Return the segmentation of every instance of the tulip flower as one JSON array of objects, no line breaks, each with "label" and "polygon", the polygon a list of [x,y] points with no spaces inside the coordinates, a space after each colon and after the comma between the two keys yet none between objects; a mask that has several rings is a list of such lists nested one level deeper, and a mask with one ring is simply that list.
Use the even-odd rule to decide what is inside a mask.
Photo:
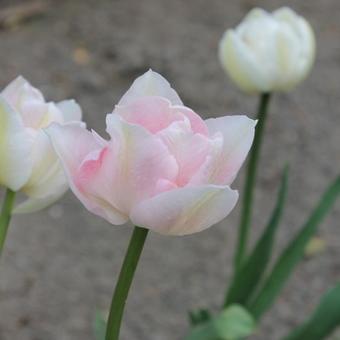
[{"label": "tulip flower", "polygon": [[284,7],[270,13],[258,8],[252,10],[236,28],[227,30],[220,42],[219,49],[219,57],[223,67],[238,87],[248,93],[262,93],[278,91],[290,91],[307,76],[313,64],[315,53],[315,40],[313,30],[307,21],[289,8]]},{"label": "tulip flower", "polygon": [[105,140],[94,132],[87,131],[83,123],[53,124],[46,130],[63,164],[71,189],[88,210],[102,217],[114,225],[125,224],[129,219],[136,225],[147,228],[162,234],[177,235],[191,234],[207,228],[225,218],[234,207],[238,198],[238,193],[230,187],[252,144],[256,122],[244,116],[229,116],[202,120],[194,111],[184,106],[178,95],[163,77],[150,70],[136,80],[114,109],[113,113],[107,115],[106,122],[110,140]]},{"label": "tulip flower", "polygon": [[7,86],[0,94],[0,185],[4,186],[14,192],[22,191],[28,198],[13,210],[18,213],[25,213],[39,210],[51,204],[63,195],[69,187],[60,162],[46,134],[43,129],[53,122],[62,123],[81,120],[81,110],[78,104],[73,100],[66,100],[58,103],[46,102],[41,92],[22,77],[18,77]]}]

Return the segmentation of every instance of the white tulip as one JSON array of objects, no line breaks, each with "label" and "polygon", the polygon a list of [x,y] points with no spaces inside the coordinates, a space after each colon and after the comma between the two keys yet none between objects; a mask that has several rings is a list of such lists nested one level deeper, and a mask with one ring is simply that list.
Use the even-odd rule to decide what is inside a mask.
[{"label": "white tulip", "polygon": [[27,195],[27,199],[15,208],[13,212],[25,213],[39,210],[51,204],[62,196],[69,187],[59,160],[46,134],[43,130],[53,122],[62,123],[81,119],[81,110],[78,104],[73,100],[68,100],[58,103],[46,102],[41,92],[22,77],[18,77],[7,86],[0,94],[0,184],[14,191],[20,191]]},{"label": "white tulip", "polygon": [[219,57],[222,65],[234,82],[243,90],[248,93],[260,93],[276,91],[289,91],[305,78],[313,65],[315,54],[315,39],[313,31],[310,25],[303,17],[299,16],[290,8],[284,7],[270,13],[258,8],[252,10],[234,30],[227,30],[220,42],[219,49]]}]

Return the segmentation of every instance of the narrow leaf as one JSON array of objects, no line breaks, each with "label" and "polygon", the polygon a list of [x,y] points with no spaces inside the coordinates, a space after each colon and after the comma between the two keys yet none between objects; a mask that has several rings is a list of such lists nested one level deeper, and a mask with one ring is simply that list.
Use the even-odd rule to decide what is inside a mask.
[{"label": "narrow leaf", "polygon": [[315,232],[317,227],[333,205],[340,193],[340,177],[338,177],[326,191],[311,215],[300,231],[283,252],[275,264],[272,271],[264,283],[259,293],[248,306],[251,313],[258,319],[272,304],[284,285],[293,269],[303,256],[306,245]]},{"label": "narrow leaf", "polygon": [[256,325],[253,318],[246,309],[238,305],[232,305],[224,310],[216,317],[198,326],[194,327],[192,331],[184,340],[237,340],[250,335],[254,330]]},{"label": "narrow leaf", "polygon": [[281,183],[276,204],[270,219],[261,237],[258,241],[254,249],[248,257],[235,277],[229,289],[225,303],[225,306],[235,303],[245,304],[258,285],[261,279],[269,261],[273,246],[276,231],[281,218],[286,197],[288,180],[288,167],[286,167],[282,175]]},{"label": "narrow leaf", "polygon": [[321,300],[319,305],[309,319],[299,327],[295,330],[287,337],[283,340],[319,340],[323,339],[329,335],[334,331],[336,327],[340,325],[340,283],[326,293]]}]

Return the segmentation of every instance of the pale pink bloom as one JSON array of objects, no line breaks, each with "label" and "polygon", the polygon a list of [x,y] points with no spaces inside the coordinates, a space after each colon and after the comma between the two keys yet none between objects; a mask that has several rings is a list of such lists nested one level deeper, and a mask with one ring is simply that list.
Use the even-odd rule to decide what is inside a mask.
[{"label": "pale pink bloom", "polygon": [[68,188],[68,184],[63,169],[47,135],[43,130],[52,122],[64,123],[71,121],[79,121],[81,117],[81,110],[78,104],[73,100],[66,100],[58,103],[46,102],[41,92],[22,77],[18,77],[7,86],[0,94],[0,184],[14,191],[21,191],[29,197],[14,209],[14,212],[23,213],[37,211],[51,204],[63,195]]},{"label": "pale pink bloom", "polygon": [[189,234],[203,230],[220,221],[234,208],[239,194],[230,187],[252,144],[256,122],[244,116],[228,116],[204,121],[192,110],[184,106],[178,95],[161,75],[150,70],[136,80],[115,108],[112,114],[108,114],[106,120],[109,142],[78,123],[52,124],[47,130],[66,171],[71,188],[87,209],[116,225],[122,224],[130,220],[136,225],[148,228],[163,234],[180,235]]}]

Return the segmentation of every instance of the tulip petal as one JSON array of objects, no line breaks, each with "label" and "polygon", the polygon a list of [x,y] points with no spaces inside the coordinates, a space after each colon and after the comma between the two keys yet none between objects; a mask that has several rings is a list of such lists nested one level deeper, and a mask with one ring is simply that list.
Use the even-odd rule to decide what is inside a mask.
[{"label": "tulip petal", "polygon": [[101,160],[101,166],[93,177],[93,181],[88,177],[84,182],[85,190],[101,190],[106,193],[109,188],[109,195],[104,197],[109,201],[118,209],[128,215],[130,208],[139,202],[152,196],[158,193],[158,185],[159,180],[166,180],[174,183],[178,173],[178,166],[176,160],[169,152],[166,146],[158,137],[151,134],[142,127],[126,123],[117,115],[107,115],[108,132],[112,138],[106,153]]},{"label": "tulip petal", "polygon": [[256,8],[258,7],[251,9],[247,15],[246,15],[242,21],[242,23],[248,22],[254,20],[256,20],[262,18],[268,17],[270,16],[269,12],[268,12],[261,8]]},{"label": "tulip petal", "polygon": [[229,214],[236,204],[238,197],[238,193],[225,186],[208,185],[197,187],[186,187],[173,190],[162,193],[148,200],[142,202],[133,209],[130,216],[131,221],[136,225],[147,228],[162,234],[173,235],[183,235],[190,234],[204,230],[219,222]]},{"label": "tulip petal", "polygon": [[92,197],[83,191],[79,189],[78,184],[79,180],[78,175],[78,171],[83,161],[95,152],[100,152],[103,148],[102,141],[96,136],[87,131],[84,124],[72,122],[62,126],[58,124],[52,124],[45,130],[51,139],[53,145],[62,163],[68,179],[70,187],[73,192],[88,210],[104,218],[114,224],[124,224],[128,219],[113,207],[109,205],[99,197]]},{"label": "tulip petal", "polygon": [[[251,147],[254,138],[256,121],[244,116],[239,116],[235,115],[209,119],[205,121],[209,129],[211,135],[217,135],[222,134],[223,138],[223,144],[222,151],[218,154],[216,154],[203,165],[202,168],[197,176],[206,176],[209,183],[224,185],[228,185],[232,183],[247,155]],[[193,178],[192,183],[198,182],[205,182],[202,180],[203,179]]]},{"label": "tulip petal", "polygon": [[23,77],[19,76],[8,85],[1,93],[3,97],[21,116],[25,126],[35,129],[48,125],[50,122],[56,118],[58,119],[60,114],[53,103],[46,103],[42,94],[38,89],[34,87]]},{"label": "tulip petal", "polygon": [[75,100],[71,99],[72,100],[65,100],[58,103],[57,104],[58,109],[63,113],[64,122],[76,121],[80,121],[82,117],[82,112],[81,108],[77,102]]},{"label": "tulip petal", "polygon": [[158,73],[151,70],[149,70],[141,76],[137,78],[127,92],[123,96],[118,104],[119,105],[126,105],[130,103],[139,98],[147,96],[157,96],[166,98],[174,105],[182,105],[182,102],[176,91],[172,88],[168,81]]},{"label": "tulip petal", "polygon": [[170,124],[175,121],[184,119],[183,115],[177,114],[171,109],[171,103],[167,99],[160,97],[148,97],[140,97],[128,105],[122,106],[116,106],[115,109],[114,114],[117,114],[121,117],[127,122],[136,125],[142,126],[150,132],[155,133],[165,128]]},{"label": "tulip petal", "polygon": [[60,191],[65,192],[68,187],[64,172],[60,161],[53,147],[49,138],[43,130],[38,130],[36,134],[32,148],[32,158],[33,162],[32,173],[29,179],[22,189],[25,194],[31,197],[40,198],[53,195],[54,192],[58,192]]},{"label": "tulip petal", "polygon": [[261,66],[252,53],[253,53],[233,30],[227,30],[221,40],[219,47],[219,56],[221,63],[232,79],[241,89],[249,93],[267,92],[270,88],[270,75],[265,74],[266,68],[261,69]]},{"label": "tulip petal", "polygon": [[129,123],[142,126],[150,132],[152,133],[156,133],[166,128],[172,123],[176,121],[183,121],[187,118],[190,122],[191,128],[193,132],[208,135],[208,130],[204,122],[200,116],[190,109],[184,106],[177,105],[173,106],[166,98],[151,96],[138,98],[130,104],[123,106],[116,106],[113,114],[117,114]]},{"label": "tulip petal", "polygon": [[216,140],[208,138],[201,134],[192,132],[189,120],[187,119],[183,121],[175,122],[165,129],[159,132],[158,134],[167,146],[171,154],[176,158],[179,168],[178,176],[176,182],[180,186],[186,185],[205,161],[212,151],[215,146]]},{"label": "tulip petal", "polygon": [[86,128],[84,123],[78,122],[71,122],[63,125],[52,123],[49,127],[44,130],[50,138],[53,146],[59,157],[61,159],[65,169],[70,176],[74,175],[83,160],[90,152],[101,149],[102,147],[92,134]]},{"label": "tulip petal", "polygon": [[55,189],[57,190],[50,191],[51,194],[41,198],[28,197],[26,200],[16,206],[13,211],[14,214],[23,214],[36,212],[46,208],[54,203],[58,200],[64,195],[68,188],[67,184],[63,187],[59,187]]},{"label": "tulip petal", "polygon": [[36,101],[43,102],[44,98],[42,94],[38,89],[34,87],[22,76],[19,76],[7,85],[1,94],[10,104],[12,106],[17,109],[21,104],[23,102],[27,100],[31,100]]},{"label": "tulip petal", "polygon": [[32,138],[25,129],[20,115],[14,110],[2,96],[0,96],[0,183],[14,191],[19,190],[26,182],[31,174],[32,166],[31,160],[29,156],[31,151]]},{"label": "tulip petal", "polygon": [[288,89],[291,88],[306,77],[310,69],[313,64],[315,57],[315,37],[312,28],[308,22],[302,17],[298,15],[291,9],[287,7],[283,7],[273,12],[273,17],[279,22],[285,23],[294,31],[296,39],[298,42],[298,50],[296,45],[295,49],[299,52],[299,56],[291,56],[292,63],[295,67],[294,71],[300,76],[294,76],[294,81],[290,84],[287,85]]}]

